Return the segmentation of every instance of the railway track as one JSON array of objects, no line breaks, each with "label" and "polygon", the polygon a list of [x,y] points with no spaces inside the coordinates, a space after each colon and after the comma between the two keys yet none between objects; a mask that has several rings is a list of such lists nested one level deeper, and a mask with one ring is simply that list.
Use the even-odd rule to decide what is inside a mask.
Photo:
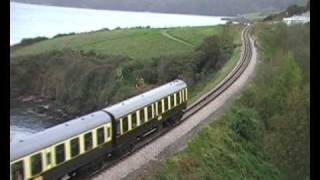
[{"label": "railway track", "polygon": [[88,179],[92,179],[99,175],[102,172],[107,170],[115,165],[119,163],[135,153],[140,149],[152,142],[156,139],[159,138],[195,114],[209,103],[215,99],[229,87],[239,78],[246,68],[250,62],[252,55],[252,49],[249,36],[250,30],[250,26],[246,26],[242,32],[241,40],[243,44],[242,48],[243,48],[239,61],[232,71],[227,75],[223,81],[218,84],[215,88],[201,97],[195,102],[188,106],[182,119],[171,126],[170,127],[166,127],[152,134],[147,138],[143,141],[135,145],[133,149],[129,152],[117,158],[110,157],[110,158],[101,159],[100,162],[95,162],[89,168],[82,170],[83,172],[72,178],[77,180]]},{"label": "railway track", "polygon": [[185,114],[182,119],[183,120],[187,119],[209,103],[215,99],[239,78],[248,65],[252,56],[251,51],[252,53],[249,35],[250,26],[246,26],[242,33],[242,41],[244,44],[243,48],[244,48],[240,57],[241,57],[240,61],[233,70],[229,73],[225,79],[221,82],[212,90],[206,94],[201,97],[194,103],[187,107]]}]

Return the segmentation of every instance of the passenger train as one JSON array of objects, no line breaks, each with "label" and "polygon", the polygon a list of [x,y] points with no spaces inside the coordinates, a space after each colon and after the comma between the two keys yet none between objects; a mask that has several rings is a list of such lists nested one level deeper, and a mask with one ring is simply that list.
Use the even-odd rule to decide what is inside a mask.
[{"label": "passenger train", "polygon": [[181,80],[175,80],[164,85],[139,95],[133,97],[101,110],[89,114],[66,122],[37,133],[33,134],[22,139],[15,139],[10,144],[10,180],[21,180],[32,179],[36,180],[59,179],[63,178],[75,173],[78,169],[104,156],[112,157],[121,155],[131,149],[137,142],[143,140],[149,133],[160,129],[171,121],[180,120],[186,107],[188,98],[187,84]]}]

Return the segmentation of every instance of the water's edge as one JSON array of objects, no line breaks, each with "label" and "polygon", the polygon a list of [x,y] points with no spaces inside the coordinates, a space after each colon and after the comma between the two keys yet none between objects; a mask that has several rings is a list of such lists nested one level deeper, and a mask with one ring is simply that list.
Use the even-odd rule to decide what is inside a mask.
[{"label": "water's edge", "polygon": [[44,36],[50,38],[58,34],[76,32],[74,33],[88,32],[105,28],[114,29],[118,27],[123,28],[139,27],[144,27],[148,26],[154,28],[178,27],[185,26],[200,26],[224,24],[226,23],[222,16],[206,16],[196,15],[174,14],[155,13],[147,12],[131,12],[125,11],[103,10],[76,8],[51,6],[27,4],[24,3],[10,2],[10,45],[18,43],[24,38],[32,38],[40,36]]},{"label": "water's edge", "polygon": [[10,112],[10,140],[22,138],[29,135],[43,130],[53,125],[50,121],[45,121],[48,119],[45,117],[40,117],[35,114],[19,109],[15,109],[14,111]]}]

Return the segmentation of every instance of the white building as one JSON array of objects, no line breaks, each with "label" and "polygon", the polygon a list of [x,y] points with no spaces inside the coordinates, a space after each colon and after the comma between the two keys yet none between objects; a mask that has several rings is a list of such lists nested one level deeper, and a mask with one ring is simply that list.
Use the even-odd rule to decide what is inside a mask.
[{"label": "white building", "polygon": [[286,18],[283,18],[283,23],[284,21],[287,25],[298,24],[303,24],[309,22],[310,22],[310,11],[307,12],[302,14]]}]

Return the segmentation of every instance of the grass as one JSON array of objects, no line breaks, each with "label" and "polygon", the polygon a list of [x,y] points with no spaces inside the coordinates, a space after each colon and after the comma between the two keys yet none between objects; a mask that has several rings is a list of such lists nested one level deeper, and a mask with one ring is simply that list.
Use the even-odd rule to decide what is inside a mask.
[{"label": "grass", "polygon": [[201,44],[204,37],[211,36],[219,33],[219,31],[221,31],[223,26],[221,25],[217,26],[215,26],[215,28],[210,27],[212,26],[200,27],[192,27],[192,31],[188,28],[182,27],[184,28],[172,28],[167,30],[168,34],[170,34],[172,36],[187,42],[194,45],[194,46],[198,46]]},{"label": "grass", "polygon": [[[265,160],[266,156],[262,153],[251,153],[261,149],[261,147],[247,140],[238,134],[234,127],[236,123],[244,125],[242,124],[252,125],[253,130],[262,130],[257,126],[261,125],[256,114],[246,109],[243,109],[239,111],[234,110],[231,112],[227,113],[219,120],[214,122],[207,126],[191,141],[186,149],[164,162],[157,174],[149,179],[155,179],[165,180],[174,179],[178,180],[189,179],[240,179],[280,179],[281,175],[270,163]],[[237,121],[247,115],[249,122],[239,122]]]},{"label": "grass", "polygon": [[[134,59],[149,59],[153,57],[176,55],[183,55],[191,53],[194,49],[192,48],[163,36],[161,33],[161,29],[152,29],[145,28],[141,29],[124,29],[108,31],[104,31],[89,33],[83,33],[75,35],[56,38],[36,43],[30,46],[24,47],[14,50],[11,54],[12,57],[40,54],[54,50],[60,50],[67,48],[81,50],[85,52],[92,52],[103,55],[116,55],[127,56]],[[202,41],[203,38],[216,33],[222,27],[218,26],[208,26],[204,27],[194,27],[174,28],[170,28],[167,30],[175,36],[184,38],[187,36],[194,36],[191,38],[187,39],[189,42],[198,46]]]}]

